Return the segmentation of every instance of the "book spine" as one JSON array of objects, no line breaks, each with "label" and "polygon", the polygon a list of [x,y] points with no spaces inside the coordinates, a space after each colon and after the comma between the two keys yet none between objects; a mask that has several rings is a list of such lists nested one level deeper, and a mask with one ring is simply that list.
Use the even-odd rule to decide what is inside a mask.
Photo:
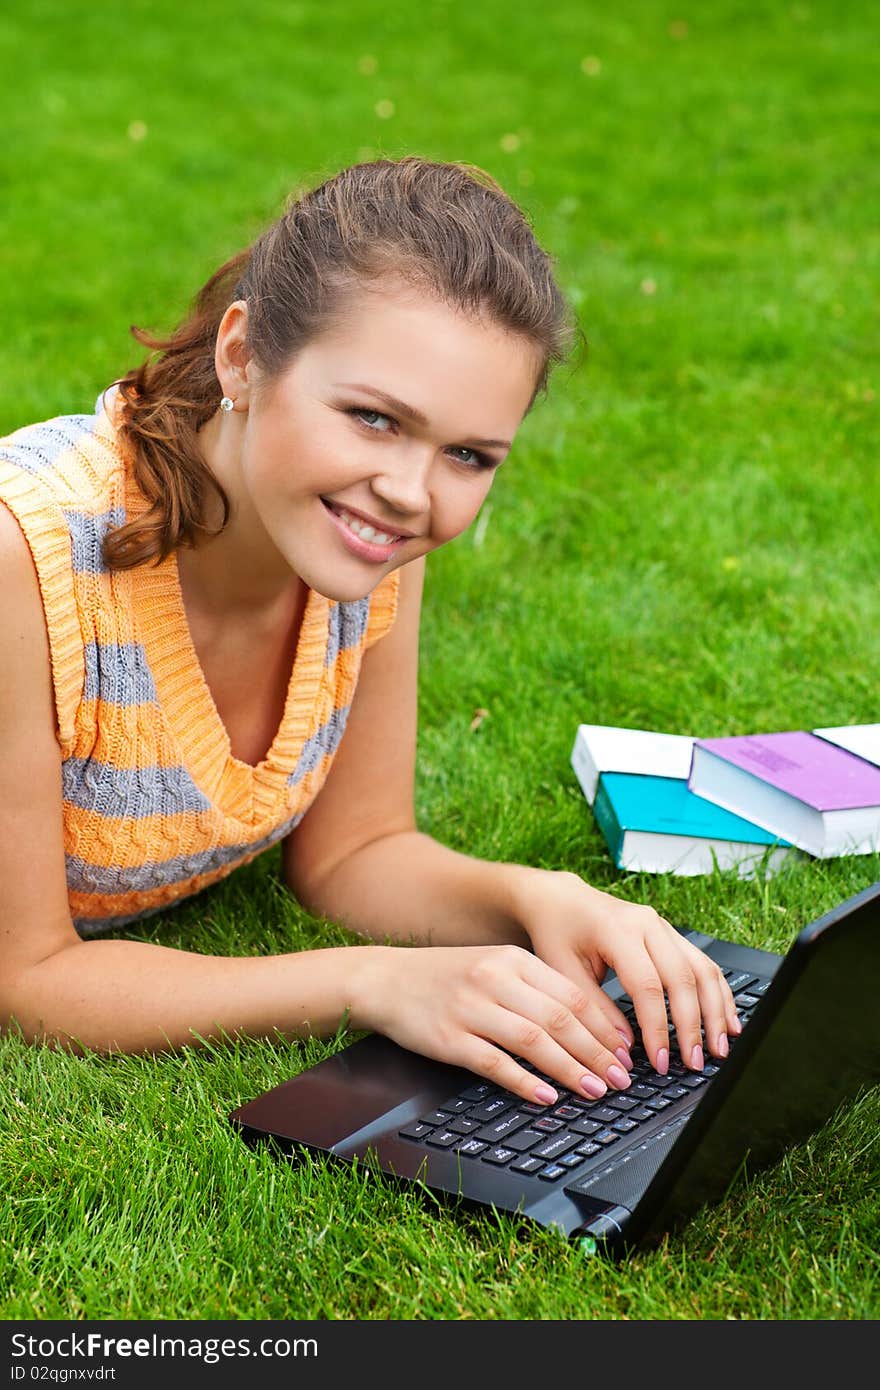
[{"label": "book spine", "polygon": [[588,804],[592,805],[595,798],[599,774],[598,769],[586,745],[584,738],[579,731],[576,737],[571,756],[571,764]]},{"label": "book spine", "polygon": [[614,811],[603,780],[600,775],[593,807],[595,819],[605,839],[612,857],[617,868],[622,868],[623,830]]}]

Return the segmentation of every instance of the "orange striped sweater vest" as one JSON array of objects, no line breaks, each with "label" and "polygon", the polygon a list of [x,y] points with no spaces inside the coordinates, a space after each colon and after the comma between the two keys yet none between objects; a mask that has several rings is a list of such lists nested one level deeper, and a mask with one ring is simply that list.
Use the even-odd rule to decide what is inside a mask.
[{"label": "orange striped sweater vest", "polygon": [[28,426],[0,440],[0,499],[15,517],[30,547],[38,577],[48,632],[62,770],[64,833],[69,906],[77,930],[85,936],[150,915],[220,880],[283,837],[299,822],[325,781],[344,730],[364,650],[388,631],[395,618],[399,573],[393,571],[364,599],[337,603],[309,590],[281,723],[268,753],[256,768],[236,759],[197,659],[183,607],[175,554],[160,564],[110,573],[101,559],[106,532],[143,512],[148,505],[137,487],[113,419],[111,397],[106,407],[98,400],[95,414],[65,416]]}]

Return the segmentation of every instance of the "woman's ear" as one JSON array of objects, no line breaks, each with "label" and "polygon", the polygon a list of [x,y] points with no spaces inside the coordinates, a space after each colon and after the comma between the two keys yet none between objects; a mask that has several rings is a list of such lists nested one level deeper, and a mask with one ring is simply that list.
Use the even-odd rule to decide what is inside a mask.
[{"label": "woman's ear", "polygon": [[246,411],[250,403],[250,397],[253,387],[253,371],[249,372],[250,356],[247,345],[248,309],[246,301],[238,300],[229,305],[222,318],[218,329],[215,350],[215,368],[222,395],[231,399],[236,410]]}]

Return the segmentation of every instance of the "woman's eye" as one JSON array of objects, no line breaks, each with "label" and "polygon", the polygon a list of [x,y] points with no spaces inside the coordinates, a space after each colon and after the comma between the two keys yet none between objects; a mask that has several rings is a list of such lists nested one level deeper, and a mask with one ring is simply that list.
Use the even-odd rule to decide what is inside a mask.
[{"label": "woman's eye", "polygon": [[[484,454],[472,449],[462,447],[452,449],[453,453],[459,456],[457,461],[469,468],[481,470],[494,468],[498,466],[498,461]],[[462,458],[461,455],[468,455]]]},{"label": "woman's eye", "polygon": [[351,412],[371,429],[376,429],[380,432],[386,432],[375,422],[384,421],[390,425],[390,420],[388,416],[384,415],[377,411],[366,408],[356,408]]}]

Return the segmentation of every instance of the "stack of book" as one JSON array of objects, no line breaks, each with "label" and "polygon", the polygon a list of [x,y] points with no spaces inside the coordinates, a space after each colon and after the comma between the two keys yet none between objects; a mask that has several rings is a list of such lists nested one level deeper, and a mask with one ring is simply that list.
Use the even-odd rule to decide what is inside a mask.
[{"label": "stack of book", "polygon": [[613,726],[583,724],[578,727],[570,762],[619,869],[691,875],[732,868],[742,877],[772,873],[792,856],[834,857],[880,851],[880,723],[707,739]]}]

